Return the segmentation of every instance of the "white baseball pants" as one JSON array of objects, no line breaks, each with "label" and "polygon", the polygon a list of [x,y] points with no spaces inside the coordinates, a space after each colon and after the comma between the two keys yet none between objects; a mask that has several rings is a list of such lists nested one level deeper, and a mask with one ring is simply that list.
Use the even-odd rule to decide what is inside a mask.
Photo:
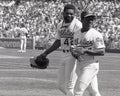
[{"label": "white baseball pants", "polygon": [[98,85],[97,74],[99,70],[99,63],[97,62],[93,63],[91,63],[84,66],[85,67],[82,66],[81,68],[81,63],[77,64],[77,76],[78,76],[75,87],[74,94],[73,96],[83,96],[84,91],[87,89],[89,92],[90,96],[101,96],[98,89]]},{"label": "white baseball pants", "polygon": [[75,58],[70,55],[72,54],[68,53],[64,53],[64,56],[60,67],[58,73],[58,86],[59,90],[61,90],[65,95],[69,96],[73,96],[74,92],[75,83],[77,78],[76,73],[76,67]]}]

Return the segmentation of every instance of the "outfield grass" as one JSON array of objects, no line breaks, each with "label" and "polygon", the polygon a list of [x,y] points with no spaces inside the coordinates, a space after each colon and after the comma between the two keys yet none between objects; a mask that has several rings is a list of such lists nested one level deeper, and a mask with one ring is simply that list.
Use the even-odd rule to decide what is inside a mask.
[{"label": "outfield grass", "polygon": [[[48,68],[49,69],[42,70],[38,69],[34,69],[29,66],[29,59],[31,56],[35,56],[41,53],[43,51],[37,50],[27,50],[27,52],[25,53],[19,53],[18,54],[17,49],[0,49],[0,96],[65,96],[56,88],[57,70],[58,70],[62,54],[64,54],[59,51],[57,51],[49,55],[48,57],[50,60],[50,64]],[[98,75],[99,81],[99,88],[102,95],[103,96],[120,96],[120,53],[106,53],[105,56],[101,57],[95,57],[99,59],[100,63],[100,71]],[[84,96],[88,96],[87,91]]]}]

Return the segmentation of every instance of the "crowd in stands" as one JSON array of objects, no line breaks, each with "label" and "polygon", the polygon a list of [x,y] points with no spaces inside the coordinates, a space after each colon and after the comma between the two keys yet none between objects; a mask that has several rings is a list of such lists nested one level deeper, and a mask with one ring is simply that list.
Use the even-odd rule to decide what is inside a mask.
[{"label": "crowd in stands", "polygon": [[[36,39],[36,44],[39,46],[44,43],[52,43],[54,40],[54,38],[56,30],[56,24],[60,21],[62,17],[61,14],[63,9],[64,3],[59,0],[47,2],[43,2],[42,0],[41,1],[37,1],[35,2],[31,1],[21,2],[19,5],[15,6],[14,4],[10,6],[2,6],[3,2],[0,2],[0,37],[3,38],[7,38],[5,37],[12,38],[18,38],[18,34],[17,33],[14,29],[20,25],[22,23],[24,23],[29,33],[28,34],[28,38],[33,38],[35,35]],[[97,16],[97,18],[93,25],[93,26],[103,34],[106,45],[108,49],[120,49],[120,19],[119,12],[118,12],[120,8],[120,3],[116,2],[110,2],[100,1],[94,0],[94,2],[90,1],[88,6],[86,3],[88,11],[92,12],[93,13]],[[76,14],[78,19],[80,19],[80,15],[82,7],[81,2],[74,3],[77,7],[78,14]],[[83,1],[85,0],[81,0]]]}]

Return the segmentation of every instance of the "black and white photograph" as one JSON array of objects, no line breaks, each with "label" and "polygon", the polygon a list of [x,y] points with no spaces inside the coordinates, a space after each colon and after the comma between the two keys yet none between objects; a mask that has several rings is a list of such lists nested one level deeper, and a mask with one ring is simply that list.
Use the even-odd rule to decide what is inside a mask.
[{"label": "black and white photograph", "polygon": [[0,96],[119,96],[120,94],[120,30],[120,0],[0,0]]}]

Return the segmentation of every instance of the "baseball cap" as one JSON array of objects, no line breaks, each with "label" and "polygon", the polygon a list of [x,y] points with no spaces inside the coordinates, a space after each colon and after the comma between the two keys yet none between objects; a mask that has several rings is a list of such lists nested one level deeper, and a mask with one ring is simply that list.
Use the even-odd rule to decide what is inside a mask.
[{"label": "baseball cap", "polygon": [[81,14],[81,19],[84,19],[85,18],[89,20],[93,20],[92,21],[96,19],[96,16],[92,13],[85,11],[84,10]]}]

